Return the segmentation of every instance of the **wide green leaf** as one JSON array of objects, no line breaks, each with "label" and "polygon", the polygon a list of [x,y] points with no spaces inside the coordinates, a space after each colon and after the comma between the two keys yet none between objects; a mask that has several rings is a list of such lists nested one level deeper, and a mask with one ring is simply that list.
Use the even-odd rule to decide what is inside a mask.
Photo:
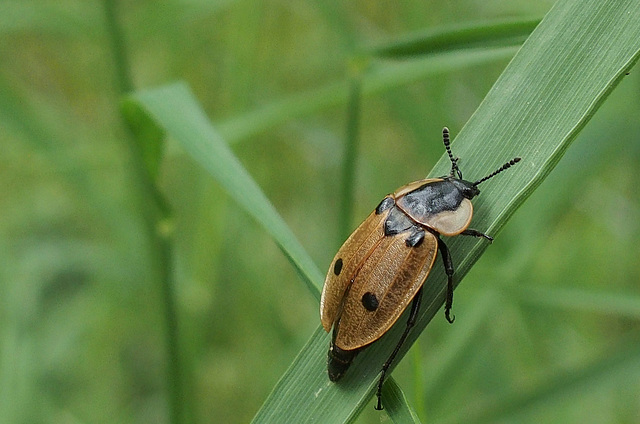
[{"label": "wide green leaf", "polygon": [[[453,143],[454,154],[461,157],[461,166],[467,178],[474,179],[484,176],[515,155],[524,159],[512,170],[482,185],[482,193],[475,201],[474,228],[495,235],[517,208],[552,170],[576,136],[611,91],[637,61],[640,45],[640,3],[633,1],[615,1],[584,0],[558,2],[528,39]],[[285,418],[301,422],[317,421],[320,416],[323,422],[346,422],[355,417],[373,393],[379,368],[395,345],[403,326],[398,325],[379,341],[362,353],[339,384],[330,384],[324,375],[328,339],[316,333],[281,380],[256,417],[255,422],[277,422]],[[441,307],[444,297],[445,277],[441,266],[437,264],[424,289],[423,310],[415,330],[408,339],[413,341]],[[456,266],[456,280],[460,281],[486,247],[486,242],[457,237],[449,243]],[[429,175],[445,175],[450,165],[444,156]],[[312,398],[300,394],[303,387],[305,393],[313,393]]]}]

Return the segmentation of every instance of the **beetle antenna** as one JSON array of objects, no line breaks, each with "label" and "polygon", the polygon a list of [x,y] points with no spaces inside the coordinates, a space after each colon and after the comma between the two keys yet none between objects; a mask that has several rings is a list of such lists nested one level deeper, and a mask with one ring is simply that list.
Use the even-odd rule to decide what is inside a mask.
[{"label": "beetle antenna", "polygon": [[443,137],[443,142],[448,155],[452,163],[452,167],[451,169],[450,176],[457,174],[459,179],[462,179],[462,174],[457,164],[459,158],[455,158],[452,153],[450,146],[450,138],[449,129],[445,126],[442,131]]},{"label": "beetle antenna", "polygon": [[521,159],[520,157],[516,157],[505,164],[497,170],[485,177],[473,183],[473,186],[476,186],[485,181],[493,177],[501,172],[506,170],[520,161]]}]

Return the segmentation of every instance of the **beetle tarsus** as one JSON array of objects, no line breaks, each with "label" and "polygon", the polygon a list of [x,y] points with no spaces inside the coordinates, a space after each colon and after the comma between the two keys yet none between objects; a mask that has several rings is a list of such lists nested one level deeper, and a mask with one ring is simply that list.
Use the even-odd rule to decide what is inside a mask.
[{"label": "beetle tarsus", "polygon": [[446,309],[445,312],[445,316],[447,321],[451,324],[453,324],[455,320],[455,315],[451,316],[450,313],[450,309]]},{"label": "beetle tarsus", "polygon": [[378,396],[377,403],[376,407],[375,405],[374,408],[375,410],[382,411],[384,409],[381,402],[381,398],[382,397]]},{"label": "beetle tarsus", "polygon": [[376,392],[377,399],[377,403],[374,407],[375,410],[382,411],[384,408],[381,401],[382,393],[382,385],[384,381],[386,372],[386,368],[385,370],[383,367],[380,379],[378,385],[377,394]]},{"label": "beetle tarsus", "polygon": [[455,315],[451,316],[451,312],[453,299],[453,281],[452,276],[448,276],[447,292],[447,296],[445,304],[445,317],[447,321],[452,325],[455,320]]},{"label": "beetle tarsus", "polygon": [[454,287],[453,280],[454,268],[452,259],[448,248],[442,239],[438,238],[438,250],[441,252],[445,270],[447,277],[447,288],[445,306],[445,317],[449,323],[453,323],[455,319],[454,315],[452,319],[450,312],[452,308],[453,298],[453,293]]}]

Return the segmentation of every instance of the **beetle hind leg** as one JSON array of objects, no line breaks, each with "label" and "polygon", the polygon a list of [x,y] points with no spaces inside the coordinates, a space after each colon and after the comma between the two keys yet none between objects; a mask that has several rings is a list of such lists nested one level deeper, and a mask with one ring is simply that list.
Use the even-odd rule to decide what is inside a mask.
[{"label": "beetle hind leg", "polygon": [[422,294],[422,286],[416,294],[413,300],[409,317],[406,324],[406,327],[395,348],[382,367],[380,378],[378,384],[376,396],[377,396],[377,403],[375,407],[376,410],[382,410],[383,408],[381,400],[382,394],[382,388],[385,380],[386,374],[398,353],[402,345],[405,341],[411,329],[415,324],[421,304]]}]

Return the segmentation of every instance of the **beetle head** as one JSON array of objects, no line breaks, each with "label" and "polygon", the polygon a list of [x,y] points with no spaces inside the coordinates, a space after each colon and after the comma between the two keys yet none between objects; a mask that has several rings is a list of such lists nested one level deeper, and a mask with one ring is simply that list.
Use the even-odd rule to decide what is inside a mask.
[{"label": "beetle head", "polygon": [[460,191],[465,198],[471,199],[480,193],[479,189],[477,187],[479,184],[491,178],[519,162],[522,158],[518,157],[511,160],[498,169],[487,176],[473,183],[462,179],[462,173],[458,166],[458,162],[459,158],[453,156],[450,146],[450,137],[448,127],[443,127],[443,141],[448,155],[451,161],[452,165],[450,173],[448,177]]},{"label": "beetle head", "polygon": [[471,199],[478,195],[480,191],[474,183],[454,177],[455,176],[451,176],[447,179],[460,191],[464,198]]}]

